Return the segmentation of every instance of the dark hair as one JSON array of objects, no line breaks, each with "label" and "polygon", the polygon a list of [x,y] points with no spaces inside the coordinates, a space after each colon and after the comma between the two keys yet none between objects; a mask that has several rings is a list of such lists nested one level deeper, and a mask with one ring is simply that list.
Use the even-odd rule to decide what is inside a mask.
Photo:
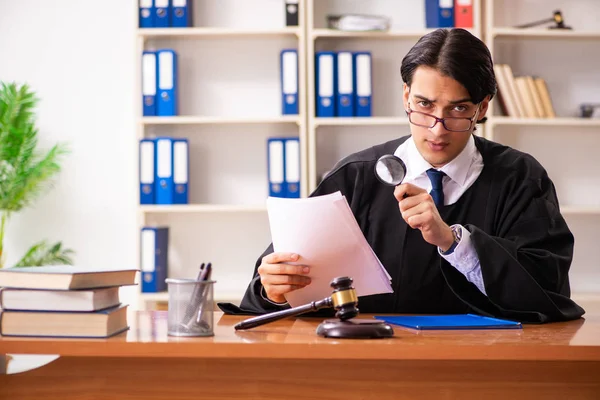
[{"label": "dark hair", "polygon": [[[401,71],[402,80],[410,87],[415,70],[420,66],[426,66],[434,68],[444,75],[456,80],[464,86],[475,104],[479,103],[489,94],[491,99],[496,93],[497,87],[493,66],[492,58],[488,48],[480,39],[463,29],[456,28],[454,29],[438,29],[421,37],[402,60]],[[486,121],[486,117],[476,122],[481,123]]]}]

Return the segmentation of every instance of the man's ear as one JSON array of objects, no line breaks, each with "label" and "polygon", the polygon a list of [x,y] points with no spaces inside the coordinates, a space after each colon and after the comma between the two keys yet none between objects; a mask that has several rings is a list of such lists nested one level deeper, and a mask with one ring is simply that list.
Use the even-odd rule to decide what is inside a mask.
[{"label": "man's ear", "polygon": [[408,105],[410,92],[410,88],[405,82],[403,85],[403,101],[405,112],[409,112],[408,111],[409,106]]},{"label": "man's ear", "polygon": [[485,117],[489,107],[489,103],[491,100],[491,96],[489,95],[487,95],[482,101],[481,103],[480,110],[478,118],[479,121]]}]

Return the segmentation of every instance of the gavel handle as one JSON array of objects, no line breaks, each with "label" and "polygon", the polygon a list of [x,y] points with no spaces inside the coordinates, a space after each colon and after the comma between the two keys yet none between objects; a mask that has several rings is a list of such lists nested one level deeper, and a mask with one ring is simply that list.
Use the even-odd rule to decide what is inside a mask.
[{"label": "gavel handle", "polygon": [[515,26],[515,28],[527,28],[532,27],[546,23],[550,22],[554,22],[556,20],[553,18],[549,18],[541,20],[540,20],[524,24]]},{"label": "gavel handle", "polygon": [[291,316],[295,316],[310,311],[316,311],[320,309],[334,306],[331,297],[329,297],[319,301],[314,301],[308,304],[289,309],[278,311],[244,320],[234,326],[236,330],[248,329]]}]

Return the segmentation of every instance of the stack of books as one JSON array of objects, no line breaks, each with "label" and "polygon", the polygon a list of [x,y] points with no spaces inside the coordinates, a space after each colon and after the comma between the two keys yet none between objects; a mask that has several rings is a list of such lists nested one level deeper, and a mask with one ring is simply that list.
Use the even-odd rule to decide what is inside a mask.
[{"label": "stack of books", "polygon": [[122,286],[135,284],[137,269],[94,269],[63,265],[52,266],[26,267],[0,269],[0,335],[9,336],[106,338],[125,331],[129,328],[127,317],[127,305],[120,302],[118,289]]},{"label": "stack of books", "polygon": [[530,76],[514,76],[512,69],[508,64],[495,64],[494,71],[498,86],[498,91],[502,114],[510,117],[523,118],[555,118],[556,116],[549,91],[546,83],[543,78]]}]

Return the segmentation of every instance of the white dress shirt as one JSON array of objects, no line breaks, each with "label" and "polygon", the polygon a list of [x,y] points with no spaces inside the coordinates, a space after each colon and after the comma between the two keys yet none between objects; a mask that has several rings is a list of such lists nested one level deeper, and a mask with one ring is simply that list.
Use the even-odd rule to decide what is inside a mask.
[{"label": "white dress shirt", "polygon": [[[439,169],[447,175],[443,177],[444,206],[455,203],[476,180],[479,176],[483,168],[483,159],[476,146],[472,135],[462,152],[453,160]],[[466,277],[468,281],[476,285],[482,293],[486,295],[479,259],[470,238],[470,232],[461,225],[454,225],[462,229],[462,236],[454,251],[446,256],[438,247],[439,254]],[[422,156],[417,149],[412,136],[397,148],[394,154],[402,159],[406,163],[407,172],[403,183],[410,183],[423,189],[429,193],[432,188],[431,182],[426,173],[427,170],[433,168]]]}]

